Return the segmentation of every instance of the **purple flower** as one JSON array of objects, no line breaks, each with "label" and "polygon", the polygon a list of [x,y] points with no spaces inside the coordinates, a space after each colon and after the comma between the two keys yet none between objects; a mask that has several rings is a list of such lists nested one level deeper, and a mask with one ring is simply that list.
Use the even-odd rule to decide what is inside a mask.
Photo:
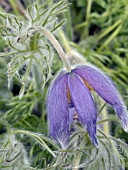
[{"label": "purple flower", "polygon": [[103,73],[99,70],[91,67],[82,65],[83,66],[78,66],[70,72],[61,71],[57,78],[53,82],[48,92],[47,104],[47,108],[49,123],[49,133],[54,139],[58,141],[63,148],[67,146],[70,134],[70,125],[72,122],[73,117],[77,118],[77,119],[87,130],[92,143],[97,147],[98,145],[96,134],[96,129],[97,113],[95,105],[90,91],[93,90],[99,94],[103,99],[113,107],[118,116],[121,121],[124,130],[128,131],[128,117],[125,106],[116,89],[112,81]]}]

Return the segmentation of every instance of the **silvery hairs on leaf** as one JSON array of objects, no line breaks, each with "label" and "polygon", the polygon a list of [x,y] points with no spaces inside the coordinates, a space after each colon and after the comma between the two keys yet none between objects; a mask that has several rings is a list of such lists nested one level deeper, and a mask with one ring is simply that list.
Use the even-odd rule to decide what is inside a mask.
[{"label": "silvery hairs on leaf", "polygon": [[[26,19],[22,19],[16,16],[11,14],[1,13],[1,16],[3,16],[5,23],[4,22],[5,28],[3,34],[5,39],[9,46],[9,52],[5,53],[2,54],[5,56],[9,56],[11,59],[9,64],[8,65],[8,72],[7,70],[9,86],[11,83],[11,81],[14,76],[17,76],[21,82],[22,86],[20,92],[20,96],[22,97],[26,88],[32,79],[33,81],[34,79],[34,75],[33,71],[35,70],[35,65],[38,65],[38,68],[40,68],[39,77],[42,77],[39,81],[40,84],[42,84],[42,89],[48,80],[51,75],[51,65],[53,57],[55,53],[52,48],[50,43],[43,34],[35,29],[37,27],[42,27],[49,30],[52,34],[53,33],[60,27],[61,27],[64,22],[63,15],[63,13],[66,9],[67,5],[66,1],[60,1],[51,5],[52,2],[48,1],[42,1],[39,5],[39,1],[34,1],[32,5],[30,5],[26,11]],[[57,16],[61,16],[62,20],[60,22]]]}]

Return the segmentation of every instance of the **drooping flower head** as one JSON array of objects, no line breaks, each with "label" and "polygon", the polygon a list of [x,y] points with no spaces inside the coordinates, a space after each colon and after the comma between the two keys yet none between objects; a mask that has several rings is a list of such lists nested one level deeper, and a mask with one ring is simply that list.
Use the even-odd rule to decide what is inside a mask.
[{"label": "drooping flower head", "polygon": [[113,83],[104,73],[97,69],[89,66],[80,65],[82,66],[78,66],[70,72],[62,71],[59,74],[53,82],[48,92],[47,104],[47,108],[49,124],[49,133],[54,139],[60,143],[63,148],[66,147],[69,139],[70,133],[69,129],[71,121],[72,113],[77,116],[78,120],[87,130],[92,143],[97,147],[98,145],[96,134],[96,129],[97,113],[95,105],[90,91],[93,90],[99,94],[105,101],[111,105],[117,114],[120,120],[125,131],[128,131],[128,115],[124,104],[118,93],[116,88]]}]

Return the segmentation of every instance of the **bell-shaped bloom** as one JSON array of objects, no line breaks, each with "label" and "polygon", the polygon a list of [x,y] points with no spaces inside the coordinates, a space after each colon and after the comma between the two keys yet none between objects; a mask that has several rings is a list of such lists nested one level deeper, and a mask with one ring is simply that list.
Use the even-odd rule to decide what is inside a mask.
[{"label": "bell-shaped bloom", "polygon": [[97,69],[87,66],[81,65],[83,66],[78,66],[70,72],[61,71],[60,73],[53,82],[48,92],[47,104],[47,108],[49,125],[49,133],[55,140],[59,142],[62,148],[66,148],[69,139],[70,133],[70,125],[74,119],[72,118],[77,118],[78,122],[80,122],[87,130],[91,141],[97,148],[98,144],[96,134],[96,129],[97,113],[95,105],[90,91],[93,90],[99,94],[103,99],[113,107],[119,118],[125,131],[128,131],[128,115],[125,107],[123,102],[118,93],[116,88],[113,83],[104,73]]}]

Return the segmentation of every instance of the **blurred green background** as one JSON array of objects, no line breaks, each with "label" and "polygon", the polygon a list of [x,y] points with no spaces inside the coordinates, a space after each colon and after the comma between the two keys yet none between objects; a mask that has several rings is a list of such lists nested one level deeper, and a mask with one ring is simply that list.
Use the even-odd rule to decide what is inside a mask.
[{"label": "blurred green background", "polygon": [[[113,79],[127,107],[128,105],[128,0],[67,0],[68,5],[67,10],[63,12],[63,16],[58,15],[58,19],[64,18],[65,21],[60,30],[56,30],[55,35],[67,54],[72,65],[83,62],[93,64],[102,70]],[[27,130],[47,136],[47,128],[48,130],[46,111],[46,98],[47,90],[52,79],[62,67],[62,63],[55,53],[54,61],[52,63],[52,69],[51,73],[52,77],[48,81],[47,80],[43,91],[38,77],[41,71],[36,69],[35,76],[28,84],[24,94],[20,100],[19,95],[22,84],[16,75],[12,78],[10,87],[8,89],[8,64],[10,61],[10,57],[0,57],[0,117],[5,120],[7,124],[9,123],[12,128]],[[36,168],[36,167],[41,168],[46,166],[51,161],[52,157],[48,151],[42,152],[42,148],[34,141],[29,139],[29,137],[18,136],[21,142],[25,146],[28,156],[31,160],[31,165]],[[22,20],[26,20],[25,13],[26,15],[27,7],[34,1],[28,0],[0,0],[0,13],[6,13],[17,15]],[[128,134],[124,132],[119,123],[111,122],[109,124],[109,133],[113,136],[123,139],[128,143]],[[3,53],[8,51],[10,47],[3,35],[4,27],[3,22],[3,18],[0,14],[0,52]],[[7,130],[6,129],[4,123],[0,127],[0,132],[1,136],[5,134]],[[109,114],[115,114],[113,110],[107,105],[107,110]],[[50,8],[54,1],[50,1],[48,7]],[[126,159],[126,169],[128,169],[128,162]],[[19,71],[24,73],[24,67]],[[1,145],[6,141],[1,140]],[[42,0],[38,2],[46,2]],[[49,144],[51,148],[55,148]]]}]

